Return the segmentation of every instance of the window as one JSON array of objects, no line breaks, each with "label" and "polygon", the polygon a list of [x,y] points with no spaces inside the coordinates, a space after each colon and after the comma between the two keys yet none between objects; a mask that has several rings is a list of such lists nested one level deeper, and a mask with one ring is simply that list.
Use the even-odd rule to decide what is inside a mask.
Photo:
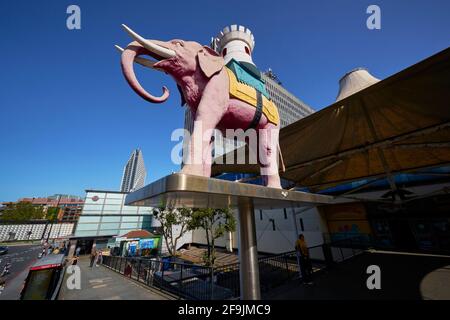
[{"label": "window", "polygon": [[222,51],[222,56],[225,56],[227,53],[227,48],[224,48]]},{"label": "window", "polygon": [[138,211],[138,207],[128,206],[124,206],[122,209],[122,214],[136,214]]},{"label": "window", "polygon": [[248,47],[246,45],[245,48],[245,52],[249,55],[250,55],[250,51]]},{"label": "window", "polygon": [[120,200],[124,198],[124,194],[116,193],[108,193],[107,196],[108,199],[120,199]]},{"label": "window", "polygon": [[91,230],[93,231],[98,229],[98,224],[94,223],[95,224],[78,224],[77,229],[77,234],[78,232],[79,231],[86,231]]},{"label": "window", "polygon": [[100,229],[103,230],[107,230],[118,229],[119,227],[119,223],[104,223],[100,225]]},{"label": "window", "polygon": [[105,203],[107,205],[121,205],[123,200],[124,199],[107,199]]},{"label": "window", "polygon": [[80,237],[87,236],[95,236],[97,235],[97,231],[78,231],[78,229],[76,232],[76,236]]},{"label": "window", "polygon": [[263,220],[263,214],[262,210],[258,210],[260,211],[260,220]]},{"label": "window", "polygon": [[303,219],[301,218],[298,220],[300,221],[300,225],[301,231],[305,231],[304,226]]},{"label": "window", "polygon": [[83,210],[84,211],[101,211],[102,209],[102,205],[92,204],[85,204]]},{"label": "window", "polygon": [[122,229],[134,229],[138,228],[138,224],[136,223],[122,223],[120,227]]},{"label": "window", "polygon": [[287,219],[287,212],[286,208],[283,208],[284,215],[284,219]]},{"label": "window", "polygon": [[110,229],[112,230],[100,230],[98,233],[99,236],[103,235],[104,236],[110,236],[117,235],[119,234],[119,230],[115,229]]},{"label": "window", "polygon": [[111,205],[105,204],[104,207],[104,211],[111,211],[115,212],[120,213],[121,206],[120,204],[118,205]]},{"label": "window", "polygon": [[139,218],[138,216],[127,216],[129,217],[124,216],[123,218],[122,216],[122,222],[138,222]]},{"label": "window", "polygon": [[120,222],[121,217],[119,216],[104,216],[102,219],[102,223],[115,222]]},{"label": "window", "polygon": [[96,223],[100,221],[100,216],[90,216],[92,217],[86,216],[81,216],[79,219],[79,220],[78,224],[87,223]]},{"label": "window", "polygon": [[269,220],[272,224],[272,228],[274,232],[276,230],[275,225],[275,220],[274,219],[270,219]]}]

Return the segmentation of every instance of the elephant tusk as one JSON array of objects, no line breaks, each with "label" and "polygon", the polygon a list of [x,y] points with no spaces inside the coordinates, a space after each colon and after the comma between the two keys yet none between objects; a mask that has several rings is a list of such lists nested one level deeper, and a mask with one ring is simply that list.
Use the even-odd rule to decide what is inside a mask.
[{"label": "elephant tusk", "polygon": [[168,49],[156,44],[149,40],[145,39],[135,32],[130,28],[124,24],[122,24],[122,26],[129,35],[143,46],[148,50],[164,58],[171,58],[176,56],[176,54],[174,50]]},{"label": "elephant tusk", "polygon": [[115,45],[115,48],[121,53],[125,50],[121,47],[117,45]]},{"label": "elephant tusk", "polygon": [[[133,60],[137,63],[145,67],[152,68],[153,70],[155,62],[151,61],[140,57],[137,57]],[[125,50],[121,47],[117,45],[115,45],[115,48],[121,53]]]}]

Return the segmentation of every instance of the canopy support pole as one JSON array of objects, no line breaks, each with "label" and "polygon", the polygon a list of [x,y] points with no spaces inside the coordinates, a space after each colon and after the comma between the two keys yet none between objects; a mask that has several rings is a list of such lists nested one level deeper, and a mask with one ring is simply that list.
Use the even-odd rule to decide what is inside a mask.
[{"label": "canopy support pole", "polygon": [[[396,184],[389,166],[386,160],[384,152],[381,147],[377,147],[376,149],[384,170],[386,174],[387,179],[394,194],[398,191]],[[374,126],[371,120],[364,102],[361,98],[361,103],[363,112],[373,139],[376,141],[380,140],[379,139]],[[395,199],[395,194],[394,197]]]},{"label": "canopy support pole", "polygon": [[260,300],[261,298],[260,290],[258,257],[256,235],[254,208],[253,200],[250,198],[240,198],[238,202],[239,218],[239,250],[240,272],[240,292],[241,300]]}]

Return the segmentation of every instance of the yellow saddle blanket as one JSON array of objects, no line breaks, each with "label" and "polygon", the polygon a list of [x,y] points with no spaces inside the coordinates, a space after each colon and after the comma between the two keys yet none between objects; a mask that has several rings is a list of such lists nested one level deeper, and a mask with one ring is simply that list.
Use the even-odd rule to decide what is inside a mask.
[{"label": "yellow saddle blanket", "polygon": [[[242,83],[238,81],[235,75],[229,68],[225,67],[228,73],[229,79],[229,85],[230,97],[233,98],[238,99],[251,105],[256,108],[257,104],[257,96],[256,89],[246,84]],[[263,105],[262,112],[272,124],[278,125],[280,121],[278,111],[276,105],[272,101],[268,99],[263,95],[262,97]]]}]

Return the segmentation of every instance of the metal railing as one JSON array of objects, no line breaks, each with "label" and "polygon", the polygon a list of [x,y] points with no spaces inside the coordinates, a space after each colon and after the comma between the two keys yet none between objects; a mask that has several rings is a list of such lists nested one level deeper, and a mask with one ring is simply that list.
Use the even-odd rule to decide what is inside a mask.
[{"label": "metal railing", "polygon": [[[103,265],[125,276],[149,286],[155,287],[174,294],[180,298],[196,300],[228,299],[233,298],[234,293],[225,287],[220,286],[219,282],[226,282],[230,274],[227,274],[227,277],[223,277],[219,269],[210,267],[178,262],[174,262],[158,259],[136,258],[130,258],[111,256],[105,256],[103,259]],[[216,281],[219,275],[221,281]]]},{"label": "metal railing", "polygon": [[[171,261],[159,258],[148,258],[108,256],[103,256],[103,265],[123,275],[148,286],[152,286],[171,293],[182,299],[197,300],[213,300],[236,299],[240,297],[239,263],[232,264],[215,267],[202,266],[178,261]],[[291,280],[301,278],[301,272],[296,250],[284,253],[262,257],[258,258],[261,292],[264,293],[284,284]],[[344,261],[364,251],[359,246],[362,240],[355,237],[317,246],[309,247],[310,255],[314,271],[318,271]]]}]

